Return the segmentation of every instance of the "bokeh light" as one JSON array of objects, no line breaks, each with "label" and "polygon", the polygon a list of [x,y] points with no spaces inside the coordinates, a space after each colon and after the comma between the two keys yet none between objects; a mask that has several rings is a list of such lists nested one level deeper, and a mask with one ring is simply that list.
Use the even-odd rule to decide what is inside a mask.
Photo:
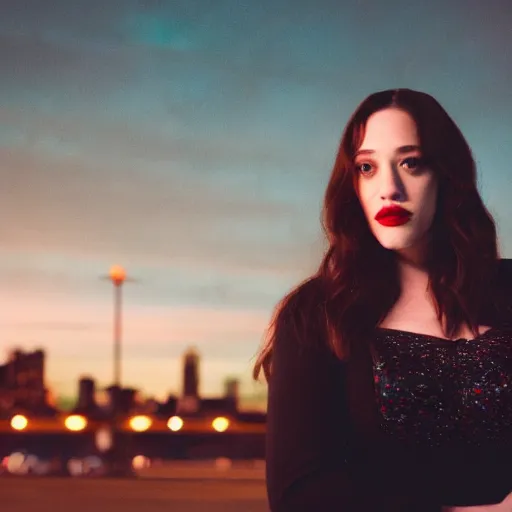
[{"label": "bokeh light", "polygon": [[13,429],[20,431],[25,429],[28,425],[28,420],[25,416],[21,415],[15,415],[11,420],[10,424]]},{"label": "bokeh light", "polygon": [[76,432],[81,431],[85,429],[87,425],[87,420],[84,416],[78,415],[69,415],[65,420],[65,425],[68,430]]},{"label": "bokeh light", "polygon": [[113,438],[111,429],[107,427],[101,427],[96,431],[95,438],[95,444],[100,452],[105,452],[109,450],[112,446],[113,442]]},{"label": "bokeh light", "polygon": [[130,428],[136,432],[142,432],[148,430],[152,424],[152,420],[150,417],[143,415],[139,415],[131,418],[129,422]]},{"label": "bokeh light", "polygon": [[75,476],[76,477],[84,475],[84,464],[82,460],[77,458],[71,458],[68,462],[67,464],[67,468],[71,476]]},{"label": "bokeh light", "polygon": [[134,457],[132,461],[132,465],[133,469],[138,470],[149,468],[151,464],[151,462],[149,458],[143,455],[138,455]]},{"label": "bokeh light", "polygon": [[118,265],[114,265],[110,268],[109,272],[109,276],[112,281],[116,284],[121,284],[125,281],[126,277],[126,272],[124,268],[122,266]]},{"label": "bokeh light", "polygon": [[20,452],[13,452],[8,458],[6,466],[8,471],[13,474],[20,474],[24,472],[24,466],[26,457],[24,453]]},{"label": "bokeh light", "polygon": [[223,432],[227,430],[229,426],[229,422],[230,423],[228,419],[224,417],[216,417],[212,422],[212,427],[218,432]]},{"label": "bokeh light", "polygon": [[83,463],[83,469],[84,473],[90,476],[94,476],[103,475],[105,472],[105,465],[101,458],[95,455],[91,455],[84,458]]},{"label": "bokeh light", "polygon": [[226,457],[218,457],[215,461],[215,468],[220,471],[226,471],[232,468],[232,460]]},{"label": "bokeh light", "polygon": [[173,416],[168,420],[167,425],[170,430],[175,432],[178,431],[183,427],[184,423],[182,419],[178,416]]}]

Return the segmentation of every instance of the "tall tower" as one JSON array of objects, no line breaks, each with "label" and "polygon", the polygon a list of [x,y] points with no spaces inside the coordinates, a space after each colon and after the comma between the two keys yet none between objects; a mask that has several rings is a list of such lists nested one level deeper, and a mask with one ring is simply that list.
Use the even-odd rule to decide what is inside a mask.
[{"label": "tall tower", "polygon": [[235,378],[227,378],[224,382],[225,395],[225,399],[229,404],[232,413],[236,413],[238,411],[239,401],[239,395],[240,381]]},{"label": "tall tower", "polygon": [[79,380],[79,394],[78,399],[77,408],[84,411],[88,411],[92,410],[96,408],[95,395],[96,391],[95,387],[95,383],[93,379],[88,377],[84,377]]},{"label": "tall tower", "polygon": [[189,349],[184,355],[183,378],[183,398],[191,398],[198,399],[199,395],[199,354],[193,349]]},{"label": "tall tower", "polygon": [[239,395],[240,381],[236,378],[229,377],[225,379],[224,383],[225,397],[234,401],[234,402],[238,402]]},{"label": "tall tower", "polygon": [[200,404],[199,395],[199,355],[194,349],[190,349],[183,355],[183,385],[182,396],[177,400],[176,412],[179,414],[193,414],[198,412]]}]

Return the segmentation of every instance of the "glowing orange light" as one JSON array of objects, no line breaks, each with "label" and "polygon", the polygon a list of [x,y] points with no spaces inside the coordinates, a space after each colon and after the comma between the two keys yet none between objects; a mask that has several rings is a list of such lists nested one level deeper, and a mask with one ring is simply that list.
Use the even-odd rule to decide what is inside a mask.
[{"label": "glowing orange light", "polygon": [[152,420],[150,417],[143,415],[138,415],[140,416],[135,416],[131,418],[129,422],[130,428],[136,432],[143,432],[149,429],[152,424]]},{"label": "glowing orange light", "polygon": [[226,431],[229,426],[230,423],[228,419],[224,417],[216,417],[212,422],[212,427],[218,432],[222,432]]},{"label": "glowing orange light", "polygon": [[183,422],[182,418],[181,418],[177,416],[173,416],[168,420],[167,425],[170,430],[175,432],[180,430],[183,426],[184,422]]},{"label": "glowing orange light", "polygon": [[146,469],[146,468],[150,467],[151,463],[150,459],[147,457],[143,455],[136,455],[132,460],[132,467],[136,470]]},{"label": "glowing orange light", "polygon": [[69,415],[65,420],[65,425],[68,430],[77,432],[85,429],[87,425],[87,419],[80,415]]},{"label": "glowing orange light", "polygon": [[95,438],[95,442],[96,446],[101,452],[105,452],[109,450],[112,446],[113,441],[111,428],[106,427],[102,427],[96,431]]},{"label": "glowing orange light", "polygon": [[124,268],[122,266],[118,265],[114,265],[110,268],[109,275],[110,278],[114,284],[119,285],[123,283],[125,281],[126,277],[126,272]]},{"label": "glowing orange light", "polygon": [[11,420],[10,424],[12,428],[19,431],[23,430],[27,427],[28,423],[28,419],[25,416],[21,415],[15,415]]}]

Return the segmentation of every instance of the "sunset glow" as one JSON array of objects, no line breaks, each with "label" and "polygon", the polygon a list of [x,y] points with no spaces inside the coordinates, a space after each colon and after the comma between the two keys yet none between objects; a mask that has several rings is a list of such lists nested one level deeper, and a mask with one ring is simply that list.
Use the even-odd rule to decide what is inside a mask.
[{"label": "sunset glow", "polygon": [[0,214],[1,218],[0,295],[3,360],[13,348],[46,350],[46,384],[57,400],[77,398],[79,376],[92,375],[101,390],[112,384],[112,283],[122,287],[122,382],[146,397],[166,398],[183,390],[181,355],[193,345],[201,356],[200,391],[205,396],[222,395],[227,376],[239,378],[243,404],[264,406],[266,386],[252,382],[252,367],[276,303],[296,284],[316,271],[326,248],[320,221],[322,200],[343,126],[358,103],[371,92],[397,86],[421,89],[434,95],[453,116],[471,144],[478,165],[480,190],[497,222],[503,257],[512,256],[512,204],[510,200],[511,118],[510,18],[476,1],[465,13],[438,1],[412,3],[397,16],[384,1],[367,11],[360,2],[296,2],[290,10],[275,2],[267,7],[259,2],[178,2],[138,2],[115,0],[78,8],[76,2],[11,2],[0,17],[0,117]]}]

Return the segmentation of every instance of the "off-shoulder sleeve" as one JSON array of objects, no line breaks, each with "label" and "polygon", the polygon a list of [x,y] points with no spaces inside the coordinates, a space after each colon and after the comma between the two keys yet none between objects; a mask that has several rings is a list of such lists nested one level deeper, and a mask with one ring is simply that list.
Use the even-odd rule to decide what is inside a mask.
[{"label": "off-shoulder sleeve", "polygon": [[360,499],[350,476],[348,459],[350,442],[348,410],[345,394],[345,378],[342,363],[327,351],[313,344],[307,346],[297,342],[283,324],[277,328],[269,384],[266,457],[267,461],[267,486],[269,501],[272,512],[306,512],[353,511],[363,509],[355,506]]}]

